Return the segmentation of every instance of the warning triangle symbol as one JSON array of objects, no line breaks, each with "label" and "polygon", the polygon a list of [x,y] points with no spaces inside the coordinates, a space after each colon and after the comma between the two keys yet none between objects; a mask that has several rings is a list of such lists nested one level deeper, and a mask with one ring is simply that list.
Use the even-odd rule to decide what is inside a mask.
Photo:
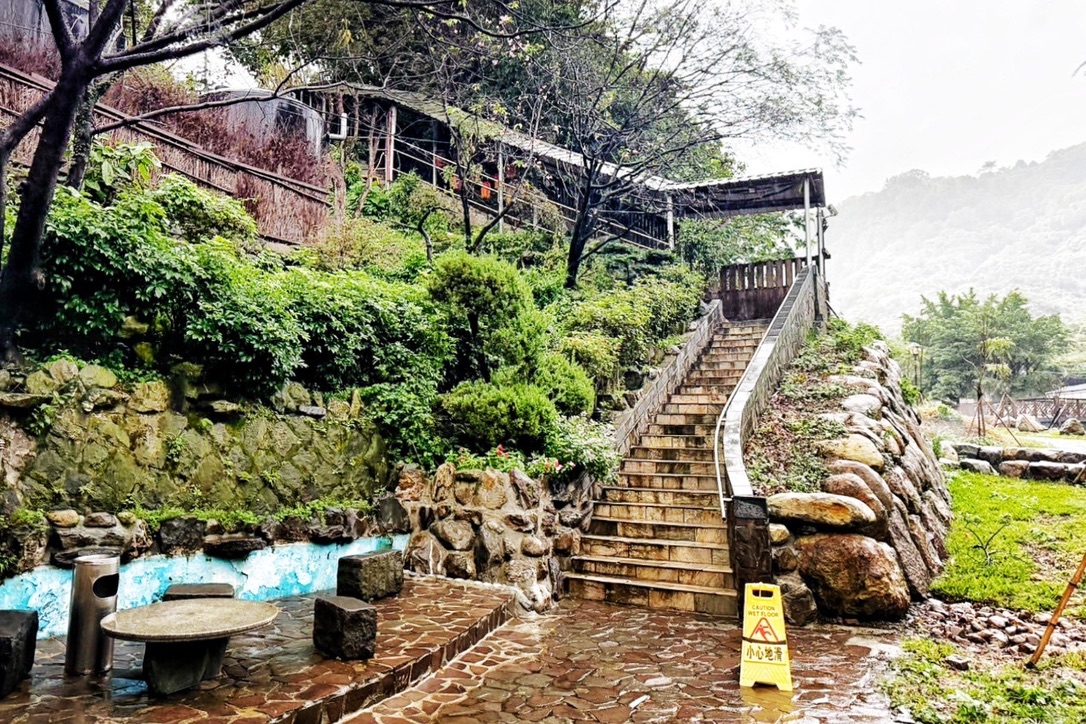
[{"label": "warning triangle symbol", "polygon": [[766,617],[762,617],[752,631],[749,638],[753,641],[762,641],[768,643],[783,643],[780,639]]}]

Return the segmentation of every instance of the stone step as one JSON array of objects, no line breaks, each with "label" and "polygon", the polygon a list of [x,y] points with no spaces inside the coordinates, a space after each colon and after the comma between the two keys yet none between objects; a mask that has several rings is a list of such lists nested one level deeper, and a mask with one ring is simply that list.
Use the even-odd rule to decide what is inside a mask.
[{"label": "stone step", "polygon": [[691,541],[677,541],[628,538],[590,534],[582,537],[582,555],[595,557],[626,558],[650,561],[666,561],[724,566],[730,565],[730,556],[728,546],[722,543],[702,543]]},{"label": "stone step", "polygon": [[699,436],[706,437],[710,445],[715,434],[716,424],[716,418],[711,418],[711,422],[699,424],[695,423],[667,424],[652,423],[647,426],[646,435],[663,435],[672,436],[676,435]]},{"label": "stone step", "polygon": [[708,404],[702,403],[697,404],[685,403],[677,403],[668,401],[660,409],[659,414],[702,415],[718,415],[724,406],[724,402]]},{"label": "stone step", "polygon": [[685,394],[677,393],[670,396],[667,405],[680,405],[684,404],[701,405],[712,405],[722,407],[727,402],[728,394],[720,392],[697,394]]},{"label": "stone step", "polygon": [[625,578],[643,581],[707,587],[717,589],[734,589],[735,585],[733,572],[729,566],[718,566],[665,561],[647,561],[635,559],[582,556],[577,556],[572,559],[573,572],[616,578]]},{"label": "stone step", "polygon": [[690,490],[680,484],[689,476],[649,476],[653,477],[671,477],[679,483],[679,488],[657,487],[639,487],[605,486],[601,488],[602,502],[671,505],[711,508],[719,513],[719,499],[715,486],[715,478],[713,482],[714,486],[713,490]]},{"label": "stone step", "polygon": [[660,541],[693,542],[727,544],[727,530],[724,522],[721,518],[713,525],[698,524],[638,522],[600,516],[594,514],[591,521],[589,532],[594,535],[612,536],[633,539],[648,539]]},{"label": "stone step", "polygon": [[638,445],[642,447],[665,449],[711,449],[712,437],[704,435],[660,435],[646,434],[641,436]]},{"label": "stone step", "polygon": [[696,369],[703,371],[745,370],[749,360],[745,356],[741,359],[722,359],[714,357],[704,357],[698,361]]},{"label": "stone step", "polygon": [[724,616],[737,616],[737,597],[735,592],[697,586],[689,586],[671,583],[657,583],[632,579],[614,578],[592,574],[570,573],[565,576],[571,595],[580,599],[605,601],[618,604],[634,605],[655,609],[670,609]]},{"label": "stone step", "polygon": [[760,343],[760,339],[746,338],[741,339],[733,338],[719,338],[710,342],[705,349],[705,353],[711,353],[719,351],[725,351],[744,352],[751,355]]},{"label": "stone step", "polygon": [[[638,460],[682,462],[710,462],[714,460],[713,450],[711,446],[711,440],[707,438],[703,447],[690,448],[655,446],[639,444],[631,447],[625,460]],[[647,435],[642,438],[651,438]]]},{"label": "stone step", "polygon": [[653,423],[660,425],[700,425],[715,426],[719,415],[707,414],[691,414],[687,415],[677,414],[667,414],[661,413],[654,416]]},{"label": "stone step", "polygon": [[703,384],[720,385],[737,384],[745,370],[732,369],[718,370],[705,370],[696,368],[684,379],[684,384]]},{"label": "stone step", "polygon": [[734,391],[735,385],[732,383],[712,384],[690,383],[689,381],[676,388],[675,394],[682,395],[703,395],[722,396],[726,399]]},{"label": "stone step", "polygon": [[667,505],[651,503],[617,503],[596,501],[593,511],[593,516],[608,519],[625,520],[633,522],[669,523],[699,525],[714,527],[722,523],[722,517],[717,505],[703,507],[691,506]]},{"label": "stone step", "polygon": [[[677,472],[642,471],[620,472],[618,482],[629,488],[656,488],[674,490],[697,491],[717,491],[715,468],[713,473],[689,474],[681,470]],[[668,462],[660,465],[666,469],[670,469],[677,464]],[[678,464],[682,467],[689,467],[684,464]]]}]

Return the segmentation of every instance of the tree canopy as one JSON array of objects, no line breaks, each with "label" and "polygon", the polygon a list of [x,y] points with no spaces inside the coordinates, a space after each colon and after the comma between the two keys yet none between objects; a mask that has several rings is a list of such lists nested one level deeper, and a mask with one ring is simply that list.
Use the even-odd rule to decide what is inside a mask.
[{"label": "tree canopy", "polygon": [[1015,395],[1037,394],[1055,387],[1060,375],[1052,360],[1067,346],[1068,331],[1058,315],[1032,316],[1027,300],[1021,293],[1014,291],[1001,298],[991,294],[982,301],[972,289],[958,296],[941,291],[935,299],[923,298],[921,313],[917,316],[903,315],[903,336],[909,342],[921,345],[924,351],[923,390],[938,398],[956,401],[969,396],[992,398],[1005,392]]}]

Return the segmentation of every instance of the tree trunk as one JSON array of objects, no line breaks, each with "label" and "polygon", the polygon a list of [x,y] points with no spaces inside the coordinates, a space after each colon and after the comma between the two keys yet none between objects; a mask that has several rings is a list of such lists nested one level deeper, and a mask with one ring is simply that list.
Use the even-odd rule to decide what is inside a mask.
[{"label": "tree trunk", "polygon": [[576,288],[579,271],[585,246],[587,242],[582,223],[578,220],[571,235],[570,249],[567,259],[567,270],[565,284],[565,288],[570,289]]},{"label": "tree trunk", "polygon": [[40,138],[27,175],[13,232],[7,264],[0,279],[0,352],[7,360],[18,357],[14,342],[15,335],[27,312],[34,305],[33,296],[45,286],[39,266],[41,245],[48,210],[52,202],[78,107],[88,88],[88,75],[78,62],[65,69],[54,91],[55,101],[46,115]]},{"label": "tree trunk", "polygon": [[65,185],[76,190],[81,189],[87,168],[90,153],[94,138],[94,110],[97,103],[108,89],[109,83],[100,83],[88,90],[77,112],[72,148],[71,159]]}]

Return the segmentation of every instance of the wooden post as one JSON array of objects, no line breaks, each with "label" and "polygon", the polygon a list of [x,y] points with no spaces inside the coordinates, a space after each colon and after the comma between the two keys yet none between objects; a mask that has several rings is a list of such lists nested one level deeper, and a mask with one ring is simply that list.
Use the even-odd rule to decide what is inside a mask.
[{"label": "wooden post", "polygon": [[804,198],[804,212],[805,232],[804,236],[805,240],[807,265],[810,266],[811,262],[810,231],[810,183],[809,178],[805,178],[803,186]]},{"label": "wooden post", "polygon": [[675,248],[675,239],[676,241],[675,226],[674,201],[672,194],[668,194],[666,198],[666,208],[667,236],[668,248],[673,251]]}]

